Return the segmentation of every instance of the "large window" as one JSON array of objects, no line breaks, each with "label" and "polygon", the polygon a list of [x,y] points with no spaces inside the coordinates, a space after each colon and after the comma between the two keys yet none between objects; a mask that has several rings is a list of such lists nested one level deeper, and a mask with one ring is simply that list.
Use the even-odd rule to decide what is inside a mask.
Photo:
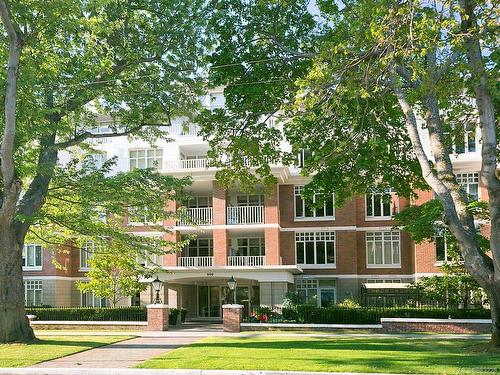
[{"label": "large window", "polygon": [[366,217],[370,219],[390,219],[392,215],[393,211],[392,202],[392,194],[390,189],[386,189],[379,192],[374,192],[365,196],[366,208]]},{"label": "large window", "polygon": [[302,168],[305,166],[305,162],[312,157],[312,152],[306,149],[303,149],[299,152],[298,157],[298,165],[296,165],[300,168]]},{"label": "large window", "polygon": [[81,292],[81,306],[84,307],[105,307],[109,306],[108,300],[107,299],[103,297],[99,297],[95,296],[93,292]]},{"label": "large window", "polygon": [[188,198],[186,202],[186,206],[189,208],[203,208],[212,207],[212,197],[210,196],[193,196]]},{"label": "large window", "polygon": [[24,280],[25,296],[25,305],[27,306],[42,305],[43,302],[42,299],[43,284],[41,280]]},{"label": "large window", "polygon": [[440,235],[442,236],[436,236],[435,239],[435,244],[436,262],[444,262],[448,260],[447,257],[447,248],[446,239],[444,235]]},{"label": "large window", "polygon": [[329,197],[323,201],[323,205],[319,205],[316,202],[320,203],[319,194],[315,194],[311,199],[307,199],[302,196],[304,188],[303,186],[295,186],[294,189],[295,215],[295,220],[306,219],[310,219],[314,218],[319,219],[334,219],[334,196]]},{"label": "large window", "polygon": [[81,269],[85,270],[90,268],[89,260],[90,260],[96,249],[96,245],[94,241],[90,240],[86,240],[83,247],[80,250],[80,269]]},{"label": "large window", "polygon": [[134,150],[130,150],[129,156],[130,158],[130,169],[144,169],[148,168],[161,169],[162,165],[163,151],[159,148],[150,148],[152,149]]},{"label": "large window", "polygon": [[459,184],[464,190],[468,195],[470,197],[474,200],[479,200],[479,173],[474,172],[472,173],[457,173],[456,177]]},{"label": "large window", "polygon": [[302,265],[335,265],[335,232],[329,232],[325,231],[323,232],[296,232],[296,263]]},{"label": "large window", "polygon": [[237,198],[237,206],[263,206],[264,204],[264,196],[262,195],[238,195]]},{"label": "large window", "polygon": [[368,267],[400,266],[400,233],[397,231],[379,231],[375,232],[366,232],[367,250],[367,263]]},{"label": "large window", "polygon": [[314,279],[295,279],[295,287],[298,294],[305,303],[309,304],[313,304],[319,307],[326,307],[334,305],[336,301],[336,294],[335,281],[327,279],[322,280]]},{"label": "large window", "polygon": [[476,124],[468,124],[463,128],[459,130],[461,130],[458,135],[453,136],[452,145],[452,152],[456,154],[469,153],[473,153],[477,151],[478,140],[476,128]]},{"label": "large window", "polygon": [[23,268],[29,270],[29,269],[34,270],[41,270],[42,266],[42,245],[38,244],[25,244],[23,249],[23,253],[22,264]]},{"label": "large window", "polygon": [[265,241],[263,237],[256,237],[254,238],[240,238],[236,239],[237,245],[236,249],[231,249],[230,256],[265,256]]},{"label": "large window", "polygon": [[211,238],[197,238],[195,239],[191,239],[188,245],[183,249],[182,254],[183,257],[202,257],[213,256],[213,242]]}]

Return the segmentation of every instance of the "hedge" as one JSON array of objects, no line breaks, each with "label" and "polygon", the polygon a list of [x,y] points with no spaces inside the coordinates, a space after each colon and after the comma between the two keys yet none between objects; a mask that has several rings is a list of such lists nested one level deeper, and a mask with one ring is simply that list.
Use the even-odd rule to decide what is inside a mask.
[{"label": "hedge", "polygon": [[[52,321],[147,321],[147,311],[146,307],[104,307],[100,308],[94,307],[64,307],[58,308],[36,307],[25,307],[26,314],[37,315],[37,320]],[[170,308],[169,325],[176,325],[180,313],[181,319],[183,323],[187,314],[187,309],[182,309]]]},{"label": "hedge", "polygon": [[444,308],[425,308],[403,307],[361,307],[357,308],[337,307],[320,308],[313,305],[298,305],[296,308],[296,322],[301,323],[332,324],[379,324],[381,318],[440,318],[445,319],[449,318],[460,319],[488,319],[492,316],[489,309],[456,309],[452,310]]}]

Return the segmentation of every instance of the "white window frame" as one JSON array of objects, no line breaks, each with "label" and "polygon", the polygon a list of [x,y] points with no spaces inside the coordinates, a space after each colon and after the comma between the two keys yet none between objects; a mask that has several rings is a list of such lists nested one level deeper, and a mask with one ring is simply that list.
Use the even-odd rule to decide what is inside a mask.
[{"label": "white window frame", "polygon": [[[110,304],[107,298],[103,297],[99,297],[95,296],[93,292],[80,292],[80,306],[83,307],[108,307]],[[84,303],[85,300],[85,305]],[[89,302],[91,303],[86,303]]]},{"label": "white window frame", "polygon": [[[202,195],[200,196],[190,196],[186,203],[186,207],[189,208],[209,208],[213,207],[213,197],[208,195]],[[208,205],[209,206],[200,206],[199,199],[202,198],[207,199]]]},{"label": "white window frame", "polygon": [[[366,268],[401,268],[401,236],[400,231],[394,231],[389,230],[385,231],[368,231],[365,236],[366,242]],[[373,248],[374,254],[374,262],[376,258],[376,250],[375,243],[379,242],[377,237],[380,237],[382,256],[382,263],[378,264],[376,263],[369,263],[369,256],[370,248]],[[390,242],[391,246],[391,263],[387,262],[385,258],[385,247],[387,242]],[[398,244],[398,255],[399,261],[394,263],[394,243]]]},{"label": "white window frame", "polygon": [[321,295],[323,290],[334,290],[334,304],[336,304],[338,296],[337,295],[337,286],[327,286],[321,287],[321,280],[317,279],[301,278],[297,278],[294,280],[296,293],[301,290],[305,291],[306,299],[309,293],[308,291],[312,290],[316,291],[316,296],[317,298],[316,303],[317,307],[321,307]]},{"label": "white window frame", "polygon": [[470,185],[477,184],[477,200],[481,200],[481,190],[480,183],[479,172],[457,172],[456,174],[456,178],[457,182],[466,193],[466,194],[470,195]]},{"label": "white window frame", "polygon": [[[235,239],[236,241],[236,249],[235,249],[239,254],[240,250],[240,249],[244,249],[245,254],[247,255],[239,255],[242,256],[265,256],[265,238],[263,237],[239,237]],[[255,246],[250,246],[250,240],[258,240],[259,254],[260,255],[251,255],[250,252],[250,248]],[[247,240],[247,245],[245,246],[241,246],[238,244],[239,240]],[[237,255],[231,254],[228,256],[239,256]]]},{"label": "white window frame", "polygon": [[400,279],[368,279],[367,278],[366,283],[373,284],[373,283],[378,284],[385,284],[398,283],[402,283],[402,280]]},{"label": "white window frame", "polygon": [[[313,216],[305,216],[306,208],[306,200],[302,196],[302,192],[304,188],[304,185],[294,185],[294,195],[293,199],[294,217],[294,221],[330,221],[335,220],[335,196],[336,195],[332,194],[332,216],[316,216],[316,207],[313,208]],[[302,200],[302,211],[304,216],[297,216],[297,196],[300,196]],[[313,205],[316,201],[316,196],[319,196],[321,194],[315,193],[313,197]],[[323,208],[326,214],[326,202],[324,202]]]},{"label": "white window frame", "polygon": [[[163,148],[139,148],[137,149],[129,149],[129,170],[137,169],[143,169],[152,168],[160,171],[163,167]],[[139,168],[139,160],[141,160],[144,159],[144,163],[145,167]],[[145,157],[139,157],[140,150],[145,152]],[[148,167],[150,159],[152,166]]]},{"label": "white window frame", "polygon": [[[336,268],[336,254],[337,256],[336,237],[337,237],[335,231],[326,231],[304,232],[295,232],[295,264],[300,266],[302,268]],[[306,261],[306,247],[305,242],[314,242],[314,263],[304,263],[298,263],[297,251],[297,244],[300,242],[304,243],[304,254],[303,256],[304,262]],[[324,242],[325,261],[328,262],[328,254],[327,243],[333,243],[334,259],[334,263],[318,263],[317,258],[317,242]]]},{"label": "white window frame", "polygon": [[[313,155],[314,154],[310,151],[306,149],[301,149],[299,152],[298,156],[297,154],[297,167],[299,168],[303,168],[307,159],[311,158]],[[305,154],[307,153],[308,155]]]},{"label": "white window frame", "polygon": [[[264,206],[264,199],[265,201],[264,195],[260,194],[238,194],[236,197],[236,206],[241,207],[260,207]],[[250,197],[257,197],[258,203],[256,204],[250,202]],[[238,199],[242,198],[246,201],[240,203]]]},{"label": "white window frame", "polygon": [[[464,152],[457,152],[457,144],[455,140],[456,139],[452,139],[451,150],[452,155],[472,154],[480,152],[479,148],[480,142],[480,132],[478,126],[474,126],[474,129],[467,130],[467,124],[465,124],[464,133]],[[474,150],[472,151],[469,150],[469,135],[473,133],[474,141]],[[451,133],[445,133],[449,136]]]},{"label": "white window frame", "polygon": [[[384,191],[374,191],[369,194],[365,194],[364,200],[365,208],[365,221],[374,221],[391,220],[393,216],[393,212],[394,202],[396,205],[396,212],[399,212],[399,203],[397,197],[394,192],[390,189],[384,189]],[[391,199],[389,203],[389,215],[376,216],[374,208],[375,208],[375,196],[380,196],[383,198],[384,195],[389,195]],[[367,201],[370,196],[372,207],[373,212],[370,214],[368,211],[368,206]],[[383,213],[383,199],[381,199],[380,202],[381,207],[380,208]]]},{"label": "white window frame", "polygon": [[[434,247],[435,253],[434,251],[435,259],[435,265],[440,266],[447,262],[448,262],[448,253],[446,237],[443,232],[443,234],[440,236],[435,236],[434,239]],[[440,237],[443,239],[444,249],[444,260],[438,260],[437,257],[437,238]]]},{"label": "white window frame", "polygon": [[[32,306],[43,305],[43,281],[41,280],[24,280],[24,288],[25,306]],[[34,291],[33,296],[33,300],[31,301],[28,300],[28,295],[29,295],[28,291]],[[37,301],[37,294],[39,294],[39,300],[37,304]]]},{"label": "white window frame", "polygon": [[[25,271],[41,271],[43,266],[43,248],[41,244],[34,243],[24,244],[22,257],[23,259],[23,264],[22,269]],[[29,257],[28,254],[29,251],[33,251],[32,259],[34,260],[34,265],[29,265],[28,262]],[[40,255],[41,256],[37,257],[37,252],[40,251]],[[41,264],[37,264],[37,258],[39,259]]]},{"label": "white window frame", "polygon": [[85,240],[84,244],[80,250],[80,265],[79,270],[80,272],[85,271],[89,271],[90,269],[88,262],[90,260],[94,253],[97,246],[93,240]]},{"label": "white window frame", "polygon": [[[194,239],[191,239],[189,243],[185,248],[189,250],[190,249],[196,249],[196,254],[198,254],[194,257],[206,257],[204,256],[200,256],[200,247],[199,240],[208,240],[208,249],[209,255],[205,256],[213,257],[214,255],[213,238],[207,237],[209,238],[202,237],[198,237]],[[189,254],[185,257],[193,257],[193,256]],[[196,244],[196,246],[192,245]]]}]

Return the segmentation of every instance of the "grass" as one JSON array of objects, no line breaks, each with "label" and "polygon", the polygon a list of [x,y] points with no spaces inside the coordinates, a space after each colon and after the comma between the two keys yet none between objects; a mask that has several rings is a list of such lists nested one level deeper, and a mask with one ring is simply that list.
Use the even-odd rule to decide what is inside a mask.
[{"label": "grass", "polygon": [[208,338],[144,362],[137,366],[143,368],[174,368],[295,371],[408,373],[419,374],[454,374],[477,373],[484,369],[495,369],[500,372],[500,354],[484,351],[486,341],[457,339],[449,340],[426,338],[413,339],[377,338],[334,338],[306,337],[294,338],[264,335],[255,337]]},{"label": "grass", "polygon": [[30,366],[45,361],[62,357],[79,352],[131,338],[126,336],[39,336],[39,339],[26,343],[0,344],[0,367],[21,367]]}]

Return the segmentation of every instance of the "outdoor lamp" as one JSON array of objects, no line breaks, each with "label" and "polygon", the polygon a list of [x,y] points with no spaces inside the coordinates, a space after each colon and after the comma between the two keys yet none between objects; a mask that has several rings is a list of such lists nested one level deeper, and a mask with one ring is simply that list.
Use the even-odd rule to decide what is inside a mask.
[{"label": "outdoor lamp", "polygon": [[162,302],[160,298],[160,293],[163,283],[157,276],[156,279],[151,282],[153,290],[155,291],[155,299],[153,303],[156,304],[162,304]]},{"label": "outdoor lamp", "polygon": [[234,299],[234,304],[236,304],[236,290],[237,282],[233,276],[231,276],[231,277],[227,282],[228,286],[231,291],[233,291]]}]

